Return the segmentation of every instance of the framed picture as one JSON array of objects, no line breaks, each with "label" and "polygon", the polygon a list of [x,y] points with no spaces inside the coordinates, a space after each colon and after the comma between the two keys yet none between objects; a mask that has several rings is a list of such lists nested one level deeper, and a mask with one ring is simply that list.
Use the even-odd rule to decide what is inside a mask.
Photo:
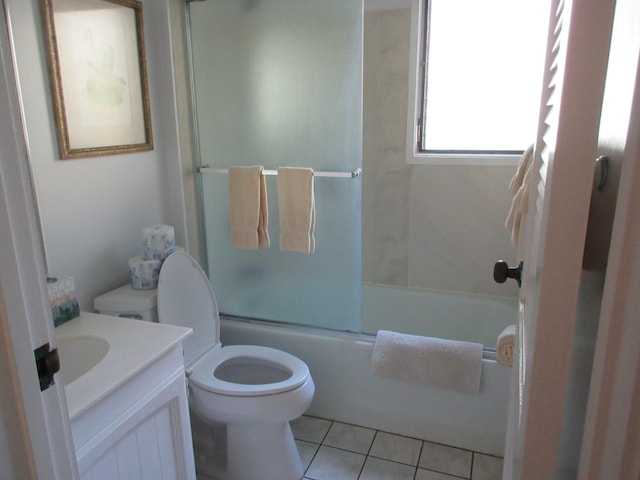
[{"label": "framed picture", "polygon": [[60,157],[64,159],[78,158],[152,150],[153,146],[143,30],[142,3],[136,0],[41,0],[47,45],[48,65]]}]

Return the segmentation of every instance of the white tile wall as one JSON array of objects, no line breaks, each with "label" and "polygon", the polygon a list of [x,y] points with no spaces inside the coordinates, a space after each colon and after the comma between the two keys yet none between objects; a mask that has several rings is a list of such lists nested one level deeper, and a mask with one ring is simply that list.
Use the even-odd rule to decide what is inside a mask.
[{"label": "white tile wall", "polygon": [[516,167],[473,166],[463,167],[441,166],[407,166],[405,159],[405,141],[408,89],[409,9],[365,12],[364,68],[363,171],[363,281],[384,284],[516,297],[516,285],[496,285],[492,279],[493,263],[500,258],[515,263],[515,251],[511,245],[504,224],[511,200],[506,188]]}]

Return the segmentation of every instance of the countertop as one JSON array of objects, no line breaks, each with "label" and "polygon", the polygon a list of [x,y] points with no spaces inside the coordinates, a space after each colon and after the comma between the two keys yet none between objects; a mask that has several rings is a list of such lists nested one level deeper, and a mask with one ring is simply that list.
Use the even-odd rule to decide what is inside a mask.
[{"label": "countertop", "polygon": [[[88,409],[110,393],[125,383],[184,340],[193,332],[190,328],[148,322],[85,312],[81,312],[80,316],[55,328],[56,338],[84,336],[91,336],[103,338],[109,343],[109,349],[105,357],[88,372],[65,386],[69,415],[71,420]],[[61,374],[56,374],[55,378],[59,379]]]}]

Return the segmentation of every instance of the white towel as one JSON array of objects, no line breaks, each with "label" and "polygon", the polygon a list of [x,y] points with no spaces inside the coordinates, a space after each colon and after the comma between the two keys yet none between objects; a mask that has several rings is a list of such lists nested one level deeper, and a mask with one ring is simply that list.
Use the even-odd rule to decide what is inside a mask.
[{"label": "white towel", "polygon": [[516,331],[516,325],[514,324],[506,327],[499,335],[497,339],[496,346],[497,359],[500,363],[511,366],[513,362],[514,347]]},{"label": "white towel", "polygon": [[372,368],[374,373],[378,375],[412,382],[421,383],[457,391],[476,394],[479,392],[482,366],[482,344],[403,334],[381,330],[377,333],[372,360]]},{"label": "white towel", "polygon": [[523,240],[521,237],[521,230],[524,223],[524,218],[528,211],[529,189],[531,179],[533,171],[533,144],[523,154],[521,158],[516,172],[511,180],[508,188],[510,192],[514,194],[509,213],[505,222],[505,227],[510,236],[512,244],[518,253],[518,258],[522,258],[523,254]]},{"label": "white towel", "polygon": [[508,188],[511,193],[515,195],[522,185],[523,185],[525,174],[531,162],[533,155],[533,144],[524,151],[519,161],[518,167],[516,172],[511,180]]},{"label": "white towel", "polygon": [[314,231],[315,227],[315,207],[313,170],[309,168],[297,168],[283,167],[278,169],[278,197],[280,221],[280,249],[309,254],[314,253],[315,249]]},{"label": "white towel", "polygon": [[231,226],[231,242],[233,247],[244,249],[256,249],[260,246],[268,247],[270,243],[268,232],[268,208],[266,187],[262,166],[253,166],[249,167],[229,167],[229,214]]}]

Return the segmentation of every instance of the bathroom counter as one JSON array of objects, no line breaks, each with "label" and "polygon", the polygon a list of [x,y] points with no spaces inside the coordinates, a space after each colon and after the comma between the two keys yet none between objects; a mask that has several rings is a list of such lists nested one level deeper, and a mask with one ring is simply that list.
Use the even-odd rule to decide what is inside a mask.
[{"label": "bathroom counter", "polygon": [[196,480],[195,467],[191,434],[182,343],[193,331],[189,328],[166,325],[105,315],[81,312],[80,316],[56,328],[57,347],[60,355],[62,370],[53,378],[66,381],[65,390],[80,479],[105,478],[112,480],[128,480],[132,478],[178,478],[182,480]]},{"label": "bathroom counter", "polygon": [[187,338],[193,331],[188,328],[154,323],[85,312],[81,312],[80,316],[57,327],[55,331],[58,340],[76,337],[98,337],[108,342],[109,348],[105,356],[89,371],[66,385],[65,389],[69,414],[71,421],[88,410],[141,372],[150,367]]}]

